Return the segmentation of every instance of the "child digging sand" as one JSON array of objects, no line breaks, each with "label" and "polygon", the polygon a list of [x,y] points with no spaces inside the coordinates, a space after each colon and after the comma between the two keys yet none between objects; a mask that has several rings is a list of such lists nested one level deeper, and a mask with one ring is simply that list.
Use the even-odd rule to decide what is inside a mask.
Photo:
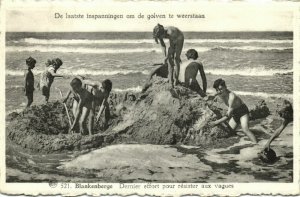
[{"label": "child digging sand", "polygon": [[110,93],[112,89],[112,83],[108,78],[101,83],[89,80],[83,80],[84,85],[87,90],[92,93],[94,97],[93,106],[93,113],[99,105],[99,110],[97,115],[96,118],[96,122],[98,121],[100,117],[104,110],[104,118],[105,116],[104,123],[104,128],[105,130],[108,126],[108,122],[110,117],[110,112],[109,108],[108,99]]},{"label": "child digging sand", "polygon": [[93,109],[93,96],[89,91],[82,87],[82,82],[79,78],[74,78],[71,82],[70,84],[71,88],[66,97],[63,101],[65,103],[71,94],[73,94],[74,101],[73,102],[73,114],[75,119],[74,120],[68,133],[72,133],[77,123],[79,123],[79,125],[80,133],[84,135],[85,133],[85,126],[87,117],[89,116],[89,123],[88,130],[90,135],[92,135],[93,125],[93,120],[94,116]]},{"label": "child digging sand", "polygon": [[252,142],[257,143],[256,139],[252,132],[250,131],[248,126],[249,120],[249,112],[248,108],[244,102],[234,93],[227,89],[227,87],[224,80],[220,79],[217,79],[214,83],[213,88],[215,88],[218,96],[222,99],[226,106],[228,106],[228,110],[227,114],[220,119],[210,123],[210,126],[214,127],[215,126],[219,124],[228,120],[229,120],[229,125],[232,129],[234,131],[240,122],[243,131],[249,138]]},{"label": "child digging sand", "polygon": [[28,102],[26,107],[30,107],[33,101],[34,83],[34,76],[31,70],[35,67],[36,61],[34,58],[30,57],[26,59],[26,63],[28,67],[28,69],[26,73],[25,74],[25,88],[24,86],[25,95],[27,98]]},{"label": "child digging sand", "polygon": [[57,71],[63,63],[59,58],[56,58],[51,61],[51,63],[48,59],[46,63],[47,68],[41,75],[40,82],[40,86],[42,91],[42,95],[45,96],[45,100],[46,104],[49,100],[50,94],[50,89],[55,77],[64,77],[61,75],[56,74]]}]

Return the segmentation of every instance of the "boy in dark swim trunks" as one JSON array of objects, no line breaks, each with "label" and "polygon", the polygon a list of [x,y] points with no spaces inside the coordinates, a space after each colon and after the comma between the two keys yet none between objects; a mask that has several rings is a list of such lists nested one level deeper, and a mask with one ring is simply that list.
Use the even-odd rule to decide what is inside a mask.
[{"label": "boy in dark swim trunks", "polygon": [[28,71],[29,72],[25,73],[25,86],[24,88],[25,94],[28,100],[27,105],[26,107],[30,107],[33,101],[34,83],[34,76],[31,70],[35,67],[36,61],[34,58],[30,57],[26,59],[26,63],[28,67]]},{"label": "boy in dark swim trunks", "polygon": [[70,82],[71,88],[67,94],[66,98],[63,100],[64,104],[72,93],[74,99],[73,104],[73,114],[75,118],[73,123],[70,129],[70,132],[74,130],[76,124],[79,123],[79,127],[80,131],[81,134],[85,134],[85,130],[84,128],[86,121],[86,120],[89,115],[89,123],[88,130],[90,135],[92,135],[93,125],[93,120],[94,116],[93,111],[93,95],[86,89],[82,87],[82,82],[79,78],[75,78]]},{"label": "boy in dark swim trunks", "polygon": [[241,124],[242,129],[245,134],[249,137],[252,142],[257,143],[256,139],[252,132],[249,129],[248,122],[249,124],[249,112],[248,108],[244,102],[234,93],[227,89],[227,87],[224,80],[220,79],[219,79],[214,82],[213,88],[215,88],[217,93],[216,95],[218,95],[228,107],[228,111],[227,114],[220,119],[210,123],[211,126],[213,127],[219,124],[228,120],[229,120],[229,124],[232,129],[234,130],[237,128],[238,124]]},{"label": "boy in dark swim trunks", "polygon": [[277,128],[273,135],[270,138],[264,147],[265,148],[270,149],[270,145],[274,139],[275,140],[278,137],[289,123],[293,121],[293,109],[292,105],[289,101],[285,100],[284,100],[283,104],[283,108],[278,112],[279,116],[284,119],[283,123],[281,124],[279,128]]}]

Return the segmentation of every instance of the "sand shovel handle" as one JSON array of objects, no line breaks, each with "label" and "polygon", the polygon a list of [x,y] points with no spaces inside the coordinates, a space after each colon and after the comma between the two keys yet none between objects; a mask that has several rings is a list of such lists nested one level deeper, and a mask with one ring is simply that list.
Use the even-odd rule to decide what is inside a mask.
[{"label": "sand shovel handle", "polygon": [[[65,103],[63,103],[66,111],[69,122],[70,128],[72,125],[72,124],[69,114],[68,109]],[[61,97],[62,99],[63,97],[61,90],[58,88],[57,89],[59,90]]]}]

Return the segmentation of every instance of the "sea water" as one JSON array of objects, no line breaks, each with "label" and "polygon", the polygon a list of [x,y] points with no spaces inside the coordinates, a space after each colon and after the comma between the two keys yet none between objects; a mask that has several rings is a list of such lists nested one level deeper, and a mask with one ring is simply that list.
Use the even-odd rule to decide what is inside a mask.
[{"label": "sea water", "polygon": [[[47,181],[51,180],[70,181],[97,181],[101,180],[137,182],[142,181],[155,181],[170,182],[173,174],[177,179],[174,181],[193,182],[258,182],[262,181],[291,182],[293,178],[292,126],[275,144],[280,161],[273,165],[266,165],[257,159],[256,155],[263,146],[267,139],[261,137],[258,145],[253,145],[243,136],[238,143],[226,148],[211,150],[203,150],[187,155],[180,153],[179,149],[173,147],[145,145],[127,146],[117,145],[96,150],[88,154],[78,153],[51,155],[44,157],[39,154],[27,154],[13,151],[16,148],[8,148],[7,155],[7,181]],[[49,59],[59,57],[65,62],[58,72],[70,76],[83,75],[100,81],[108,77],[113,83],[113,91],[140,91],[148,75],[154,67],[153,63],[162,63],[164,58],[160,47],[152,38],[152,32],[95,32],[83,33],[79,32],[59,33],[53,33],[7,32],[6,37],[6,107],[7,111],[18,109],[24,103],[22,95],[23,77],[26,68],[25,59],[32,55],[37,61],[36,67],[33,71],[36,77],[45,69],[44,63]],[[199,60],[203,63],[208,82],[208,92],[213,92],[212,85],[215,79],[222,78],[226,81],[228,87],[243,97],[252,96],[265,99],[272,98],[283,98],[291,100],[293,92],[293,34],[289,32],[184,32],[185,39],[181,60],[186,61],[185,52],[192,47],[199,52]],[[119,165],[117,169],[112,169],[104,164],[102,160],[112,161],[121,156],[125,159],[116,161]],[[110,158],[110,152],[124,150],[125,153]],[[111,177],[101,173],[97,166],[110,171]],[[123,177],[117,177],[120,169],[129,174]],[[144,165],[137,165],[126,159],[130,157]],[[58,79],[52,86],[60,87],[64,85]],[[98,157],[86,167],[84,161],[90,161],[93,157]],[[144,158],[147,150],[153,158]],[[197,147],[181,147],[189,150]],[[164,165],[153,164],[156,160]],[[58,97],[51,96],[50,100]],[[131,175],[130,170],[136,172]],[[40,93],[35,92],[35,96]],[[162,157],[158,155],[164,153]]]}]

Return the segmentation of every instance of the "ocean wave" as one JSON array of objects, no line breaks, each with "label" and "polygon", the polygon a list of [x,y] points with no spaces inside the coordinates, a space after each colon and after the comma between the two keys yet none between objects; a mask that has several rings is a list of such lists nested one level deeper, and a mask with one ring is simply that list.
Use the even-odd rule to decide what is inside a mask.
[{"label": "ocean wave", "polygon": [[[122,49],[110,48],[100,48],[78,47],[58,47],[36,46],[9,46],[7,47],[6,48],[6,52],[37,52],[35,51],[42,52],[51,52],[70,53],[74,53],[95,54],[114,54],[135,53],[148,53],[152,52],[159,53],[162,51],[159,47],[155,48],[126,48]],[[279,50],[289,50],[294,48],[288,47],[262,47],[246,46],[242,46],[240,47],[219,47],[215,48],[203,47],[198,47],[195,49],[199,52],[204,52],[212,50],[237,50],[258,51]]]},{"label": "ocean wave", "polygon": [[219,46],[221,47],[215,47],[210,49],[213,50],[237,50],[254,51],[264,51],[275,50],[279,51],[286,50],[292,50],[293,48],[294,47],[278,46],[274,47],[268,46],[246,46],[230,47],[225,47]]},{"label": "ocean wave", "polygon": [[[244,91],[233,90],[233,92],[237,94],[237,95],[246,96],[251,96],[263,98],[278,98],[293,99],[293,94],[284,94],[274,93],[258,92],[254,92],[248,91],[250,92]],[[213,89],[208,89],[207,92],[208,93],[213,94],[211,93],[215,93],[215,90]]]},{"label": "ocean wave", "polygon": [[72,47],[56,47],[36,46],[30,46],[26,47],[22,46],[8,46],[10,47],[6,47],[6,52],[25,52],[23,51],[32,52],[36,52],[34,51],[43,52],[50,52],[71,53],[75,53],[96,54],[111,54],[130,53],[134,53],[153,52],[159,52],[162,50],[159,48],[136,48],[128,49],[104,48],[99,48],[79,47],[74,48]]},{"label": "ocean wave", "polygon": [[[284,75],[292,73],[293,73],[293,70],[279,70],[273,69],[275,70],[270,70],[262,68],[247,68],[243,69],[218,69],[208,70],[210,69],[205,70],[206,74],[219,75],[232,76],[230,75],[252,76],[263,76]],[[125,69],[111,70],[103,70],[83,69],[60,69],[58,72],[65,75],[88,75],[97,76],[102,75],[107,76],[118,75],[122,75],[139,74],[148,75],[151,71],[151,69],[147,70],[132,70],[128,69],[124,70]],[[16,70],[6,69],[6,75],[17,76],[23,76],[25,72],[25,70]],[[40,70],[34,70],[33,73],[35,74],[39,74],[44,71]]]},{"label": "ocean wave", "polygon": [[138,87],[134,87],[122,89],[118,88],[114,88],[113,91],[118,92],[141,92],[142,91],[142,87],[140,86],[136,86]]},{"label": "ocean wave", "polygon": [[222,75],[229,76],[233,75],[250,76],[266,76],[281,75],[293,73],[293,70],[280,70],[274,69],[256,68],[247,68],[243,69],[218,69],[210,70],[208,69],[204,71],[208,74],[217,75]]},{"label": "ocean wave", "polygon": [[[82,44],[142,44],[144,43],[149,44],[153,44],[155,43],[154,39],[106,39],[100,40],[78,39],[43,39],[29,38],[25,38],[17,41],[12,41],[15,43],[20,43],[20,42],[32,44],[47,45],[66,45],[75,44],[73,45]],[[195,44],[200,43],[198,44],[207,43],[248,43],[246,44],[253,43],[267,43],[278,44],[293,43],[293,40],[281,40],[259,39],[186,39],[184,42],[187,44]]]},{"label": "ocean wave", "polygon": [[60,74],[71,75],[88,75],[97,76],[102,75],[106,76],[119,75],[123,75],[138,74],[142,74],[147,75],[151,72],[148,71],[134,70],[98,70],[85,69],[71,70],[65,69],[58,72],[62,73]]},{"label": "ocean wave", "polygon": [[246,96],[252,96],[256,97],[269,98],[280,98],[293,99],[293,94],[279,94],[273,93],[257,92],[250,92],[238,91],[234,91],[236,94]]},{"label": "ocean wave", "polygon": [[[102,75],[104,76],[121,75],[140,74],[147,75],[151,72],[147,70],[111,70],[113,71],[105,70],[100,70],[82,69],[73,70],[65,69],[61,69],[57,72],[59,73],[67,76],[71,76],[82,75],[82,76],[87,75],[97,76]],[[25,70],[16,70],[6,69],[5,73],[7,74],[5,75],[16,76],[24,76]],[[37,75],[43,72],[42,70],[35,70],[33,71],[34,75]]]}]

